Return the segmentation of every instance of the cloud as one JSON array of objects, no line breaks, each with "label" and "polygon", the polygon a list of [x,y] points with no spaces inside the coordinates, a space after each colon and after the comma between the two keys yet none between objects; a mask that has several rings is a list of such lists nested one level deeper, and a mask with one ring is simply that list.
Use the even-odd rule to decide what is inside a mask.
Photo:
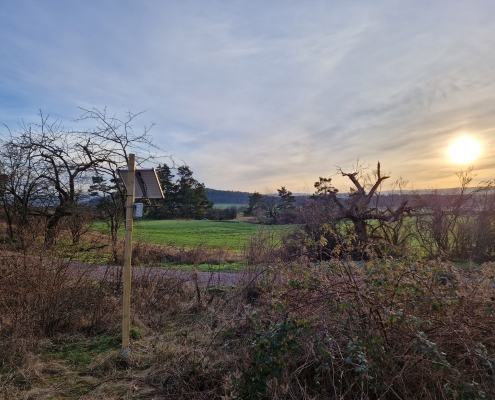
[{"label": "cloud", "polygon": [[40,108],[68,121],[80,115],[77,107],[108,107],[115,112],[148,110],[144,118],[157,124],[152,131],[159,146],[189,164],[197,177],[209,187],[252,191],[285,186],[294,191],[319,177],[334,174],[336,164],[348,170],[357,157],[373,165],[378,160],[395,174],[422,185],[451,186],[455,168],[445,157],[445,148],[461,130],[473,133],[484,145],[478,179],[489,177],[495,150],[493,141],[494,111],[495,29],[492,24],[495,7],[487,2],[423,2],[397,3],[388,1],[347,3],[322,1],[228,2],[160,2],[154,1],[113,3],[48,1],[42,4],[20,1],[0,4],[0,94],[0,121],[13,125],[23,117],[32,118]]}]

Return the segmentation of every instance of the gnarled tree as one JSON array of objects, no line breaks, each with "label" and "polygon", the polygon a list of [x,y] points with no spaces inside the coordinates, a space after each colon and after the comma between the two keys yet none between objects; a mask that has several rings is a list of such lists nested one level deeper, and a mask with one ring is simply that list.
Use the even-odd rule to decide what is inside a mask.
[{"label": "gnarled tree", "polygon": [[315,182],[316,194],[312,197],[321,200],[326,199],[327,205],[329,201],[333,204],[329,217],[335,220],[349,220],[352,222],[358,243],[367,243],[369,239],[367,227],[367,222],[371,220],[379,220],[387,222],[392,222],[398,219],[405,213],[409,213],[412,209],[407,206],[407,200],[402,202],[395,210],[389,207],[382,209],[371,203],[384,180],[388,179],[389,176],[382,176],[380,163],[378,161],[377,168],[373,173],[374,180],[368,184],[359,180],[359,171],[347,173],[338,168],[341,175],[346,177],[352,182],[353,186],[347,196],[341,196],[337,195],[338,191],[331,185],[331,178],[324,178],[320,177],[318,182]]}]

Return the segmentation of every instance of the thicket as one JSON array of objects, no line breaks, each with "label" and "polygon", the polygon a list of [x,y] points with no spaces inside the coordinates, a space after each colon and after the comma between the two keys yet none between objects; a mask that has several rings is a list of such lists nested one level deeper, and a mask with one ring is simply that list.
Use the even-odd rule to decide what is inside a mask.
[{"label": "thicket", "polygon": [[380,181],[352,174],[358,189],[344,195],[338,195],[336,190],[330,185],[330,179],[321,178],[316,184],[317,192],[299,208],[297,220],[301,226],[284,239],[287,256],[297,258],[303,255],[313,260],[327,260],[340,256],[341,252],[352,248],[354,259],[363,259],[371,247],[376,254],[398,255],[413,249],[423,256],[431,259],[439,257],[443,259],[482,262],[495,260],[495,187],[492,182],[483,182],[473,189],[469,186],[474,176],[471,169],[458,174],[459,187],[450,191],[408,192],[404,190],[405,183],[399,179],[394,186],[400,186],[393,195],[381,195],[378,190]]},{"label": "thicket", "polygon": [[[53,398],[110,398],[133,397],[194,399],[290,399],[294,398],[389,399],[487,399],[495,397],[495,318],[494,295],[495,264],[465,267],[438,260],[425,261],[411,254],[396,258],[369,254],[368,261],[354,262],[348,253],[328,262],[281,262],[280,246],[262,232],[246,250],[246,258],[257,256],[258,268],[247,270],[236,286],[219,285],[214,275],[200,277],[198,273],[158,272],[151,269],[135,270],[133,283],[132,354],[130,359],[120,357],[121,282],[118,269],[103,269],[75,263],[47,253],[41,248],[28,255],[1,251],[0,292],[0,398],[35,398],[49,395]],[[138,250],[143,263],[160,260],[160,254],[144,249]]]},{"label": "thicket", "polygon": [[244,368],[235,385],[242,398],[290,398],[437,399],[490,398],[494,396],[493,366],[494,326],[490,316],[494,313],[492,280],[494,266],[488,263],[480,270],[469,274],[451,264],[438,261],[422,262],[414,257],[403,257],[402,259],[374,258],[366,262],[357,263],[348,259],[308,265],[288,264],[277,271],[277,281],[272,285],[258,322],[258,331],[250,347],[250,358],[244,362]]}]

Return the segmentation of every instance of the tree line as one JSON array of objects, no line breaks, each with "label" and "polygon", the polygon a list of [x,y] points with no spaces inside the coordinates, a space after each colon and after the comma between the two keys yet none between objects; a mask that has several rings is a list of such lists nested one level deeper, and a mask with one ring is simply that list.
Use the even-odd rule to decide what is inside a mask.
[{"label": "tree line", "polygon": [[209,200],[210,200],[215,204],[226,204],[247,205],[249,201],[249,196],[252,194],[248,192],[225,190],[221,190],[206,188],[206,194]]},{"label": "tree line", "polygon": [[244,215],[256,217],[261,223],[277,223],[288,224],[296,222],[298,214],[296,207],[297,200],[293,194],[283,186],[279,189],[277,189],[278,195],[266,194],[264,195],[259,192],[255,192],[249,196],[249,203]]}]

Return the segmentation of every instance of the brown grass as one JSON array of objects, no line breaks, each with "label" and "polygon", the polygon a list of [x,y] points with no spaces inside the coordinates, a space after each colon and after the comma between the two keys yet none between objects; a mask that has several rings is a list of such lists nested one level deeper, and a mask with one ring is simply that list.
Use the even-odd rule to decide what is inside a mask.
[{"label": "brown grass", "polygon": [[204,245],[199,245],[193,248],[165,246],[154,245],[141,242],[136,242],[133,247],[133,265],[144,265],[159,264],[165,261],[180,264],[192,264],[197,265],[202,263],[211,264],[222,264],[242,261],[242,256],[225,248],[209,248]]},{"label": "brown grass", "polygon": [[[253,254],[258,250],[259,262],[267,266],[246,271],[238,286],[201,285],[198,280],[185,283],[173,275],[158,277],[149,269],[133,280],[131,358],[120,356],[121,280],[109,270],[100,280],[90,276],[91,265],[75,270],[68,261],[39,249],[28,254],[1,252],[0,281],[0,398],[103,399],[136,398],[187,399],[379,399],[472,399],[495,398],[495,319],[494,294],[495,264],[485,264],[481,269],[472,266],[468,269],[440,261],[423,261],[414,257],[393,258],[372,258],[364,263],[343,259],[319,263],[299,261],[284,263],[270,240],[259,239],[249,251]],[[147,261],[160,259],[164,254],[142,245],[136,255]],[[194,260],[195,252],[184,256]]]}]

